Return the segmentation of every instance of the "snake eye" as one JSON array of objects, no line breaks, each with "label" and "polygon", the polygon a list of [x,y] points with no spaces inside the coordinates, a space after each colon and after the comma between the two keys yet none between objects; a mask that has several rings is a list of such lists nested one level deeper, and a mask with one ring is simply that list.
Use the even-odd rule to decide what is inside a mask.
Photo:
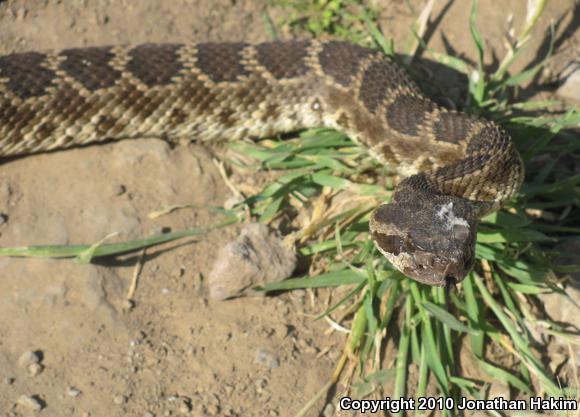
[{"label": "snake eye", "polygon": [[395,255],[395,256],[402,252],[404,247],[404,243],[401,238],[395,235],[386,235],[381,233],[373,232],[373,237],[376,242],[382,250],[391,254]]}]

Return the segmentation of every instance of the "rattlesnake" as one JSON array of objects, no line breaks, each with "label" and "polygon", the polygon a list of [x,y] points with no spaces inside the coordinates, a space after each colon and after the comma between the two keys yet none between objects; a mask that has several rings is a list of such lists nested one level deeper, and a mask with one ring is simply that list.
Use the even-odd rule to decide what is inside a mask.
[{"label": "rattlesnake", "polygon": [[398,167],[399,172],[408,176],[396,188],[392,202],[375,209],[370,220],[370,231],[377,248],[404,274],[418,281],[433,285],[445,285],[462,280],[473,265],[477,220],[484,214],[495,209],[517,192],[523,177],[523,163],[509,136],[493,122],[441,107],[425,97],[402,69],[379,52],[342,42],[314,40],[264,43],[256,45],[241,43],[147,44],[134,47],[91,47],[47,53],[32,52],[0,56],[0,156],[7,157],[64,148],[107,140],[138,137],[161,137],[171,141],[194,139],[201,141],[267,136],[312,127],[330,127],[346,133],[355,141],[365,146],[381,161]]}]

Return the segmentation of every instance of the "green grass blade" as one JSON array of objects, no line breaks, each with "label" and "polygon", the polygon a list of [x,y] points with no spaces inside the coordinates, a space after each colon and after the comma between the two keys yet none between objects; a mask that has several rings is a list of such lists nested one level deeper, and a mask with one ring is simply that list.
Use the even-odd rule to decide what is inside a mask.
[{"label": "green grass blade", "polygon": [[551,395],[556,395],[558,388],[553,382],[550,377],[546,372],[541,364],[531,351],[529,344],[522,336],[508,317],[502,310],[501,306],[496,302],[479,277],[474,274],[474,280],[487,305],[492,309],[494,313],[510,336],[513,342],[525,361],[528,367],[540,380],[546,391]]},{"label": "green grass blade", "polygon": [[[396,363],[396,373],[395,386],[393,392],[393,398],[401,398],[405,396],[407,380],[407,368],[408,356],[410,341],[410,324],[413,307],[413,300],[411,297],[407,297],[405,304],[405,321],[401,333],[398,349]],[[397,413],[393,413],[393,416],[403,416],[402,412]]]},{"label": "green grass blade", "polygon": [[476,25],[476,20],[478,4],[478,0],[472,0],[472,6],[469,21],[471,34],[477,50],[477,69],[476,78],[474,81],[473,74],[470,78],[470,85],[473,85],[471,91],[475,98],[477,103],[481,103],[483,101],[485,92],[485,76],[483,63],[484,51],[484,43]]},{"label": "green grass blade", "polygon": [[23,257],[56,258],[69,258],[81,256],[87,257],[90,250],[90,259],[107,256],[118,255],[150,247],[188,237],[198,236],[206,234],[211,230],[218,229],[237,222],[238,218],[232,218],[206,228],[195,228],[183,231],[168,233],[147,238],[118,243],[106,244],[99,242],[95,245],[39,245],[20,247],[8,247],[0,248],[0,256]]},{"label": "green grass blade", "polygon": [[413,281],[408,284],[415,304],[419,311],[421,319],[422,339],[426,346],[427,362],[430,368],[433,372],[441,390],[445,396],[449,396],[449,382],[447,373],[441,361],[440,350],[438,349],[430,318],[422,304],[424,300],[420,294],[419,288],[417,283]]},{"label": "green grass blade", "polygon": [[459,332],[471,334],[475,334],[475,331],[466,326],[451,314],[447,311],[433,303],[428,301],[424,301],[423,306],[431,315],[442,323],[449,328]]},{"label": "green grass blade", "polygon": [[462,286],[465,294],[465,298],[467,309],[467,315],[470,321],[471,327],[478,330],[470,333],[470,337],[472,349],[476,357],[483,358],[484,352],[484,340],[485,334],[483,330],[483,325],[484,315],[478,299],[476,299],[473,284],[473,274],[469,274],[463,282]]},{"label": "green grass blade", "polygon": [[266,291],[274,291],[309,288],[333,287],[345,285],[359,284],[366,281],[367,278],[365,273],[356,273],[349,269],[339,270],[319,275],[315,278],[310,277],[296,278],[276,283],[269,283],[264,285],[263,289]]}]

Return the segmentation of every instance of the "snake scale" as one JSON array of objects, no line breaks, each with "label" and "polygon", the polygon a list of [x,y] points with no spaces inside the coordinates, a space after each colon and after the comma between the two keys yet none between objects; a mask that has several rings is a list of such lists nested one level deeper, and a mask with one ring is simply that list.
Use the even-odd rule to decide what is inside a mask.
[{"label": "snake scale", "polygon": [[517,192],[523,177],[523,163],[508,134],[491,121],[443,108],[424,96],[403,69],[379,52],[343,42],[311,40],[261,43],[256,45],[241,43],[158,44],[68,49],[50,53],[18,53],[0,57],[0,157],[10,157],[123,138],[160,137],[170,141],[192,140],[205,141],[261,137],[313,127],[329,127],[345,133],[365,147],[382,162],[396,166],[405,179],[397,186],[391,203],[379,206],[371,216],[369,228],[376,247],[404,274],[422,283],[441,286],[461,281],[473,266],[477,221],[482,215],[496,209]]}]

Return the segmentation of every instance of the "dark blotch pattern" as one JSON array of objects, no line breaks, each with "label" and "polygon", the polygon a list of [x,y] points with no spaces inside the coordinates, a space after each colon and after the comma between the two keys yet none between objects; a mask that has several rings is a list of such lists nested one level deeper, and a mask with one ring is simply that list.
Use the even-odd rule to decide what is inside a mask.
[{"label": "dark blotch pattern", "polygon": [[419,132],[419,127],[427,115],[435,108],[435,104],[425,98],[408,95],[399,95],[388,107],[386,113],[386,119],[390,127],[400,133],[412,136],[418,136]]},{"label": "dark blotch pattern", "polygon": [[9,123],[11,124],[15,123],[17,118],[19,117],[19,109],[15,106],[14,106],[8,101],[0,101],[0,121],[1,119],[4,126]]},{"label": "dark blotch pattern", "polygon": [[129,52],[130,60],[127,64],[127,69],[136,77],[145,84],[150,87],[170,84],[174,77],[178,76],[183,67],[178,57],[178,51],[182,45],[174,44],[144,44],[133,49]]},{"label": "dark blotch pattern", "polygon": [[237,110],[226,107],[225,107],[221,109],[217,116],[221,124],[225,126],[232,126],[235,122],[236,111]]},{"label": "dark blotch pattern", "polygon": [[69,75],[79,82],[86,88],[91,91],[113,86],[120,77],[121,73],[113,68],[109,63],[114,56],[110,47],[91,47],[89,48],[63,50],[60,55],[65,57],[66,59],[60,63],[60,68],[64,70]]},{"label": "dark blotch pattern", "polygon": [[490,159],[490,155],[476,155],[474,156],[469,156],[457,163],[440,168],[437,172],[437,181],[447,181],[459,178],[462,178],[483,169],[488,164]]},{"label": "dark blotch pattern", "polygon": [[437,140],[452,143],[458,143],[462,141],[467,137],[474,122],[474,118],[468,116],[455,113],[442,113],[437,121],[433,125],[433,133],[436,139]]},{"label": "dark blotch pattern", "polygon": [[19,124],[23,117],[28,122],[34,115],[28,105],[28,108],[23,106],[19,108],[19,107],[13,105],[8,101],[0,100],[0,138],[7,140],[7,143],[13,143],[17,141],[18,136],[11,134]]},{"label": "dark blotch pattern", "polygon": [[372,50],[358,46],[335,41],[325,43],[319,55],[319,61],[324,73],[332,77],[338,83],[344,86],[348,86],[351,82],[353,77],[358,73],[361,62],[373,54]]},{"label": "dark blotch pattern", "polygon": [[275,79],[285,79],[298,77],[304,75],[308,70],[305,60],[307,56],[307,49],[310,42],[302,41],[294,41],[286,44],[284,48],[280,48],[278,44],[274,43],[263,43],[256,46],[257,56],[258,61]]},{"label": "dark blotch pattern", "polygon": [[250,75],[245,69],[241,61],[241,53],[246,45],[243,43],[203,43],[198,45],[197,50],[197,67],[214,82],[235,81],[239,76]]},{"label": "dark blotch pattern", "polygon": [[172,126],[178,126],[182,124],[186,121],[188,117],[187,113],[182,110],[178,108],[173,108],[169,115],[169,125]]},{"label": "dark blotch pattern", "polygon": [[512,147],[510,136],[505,131],[494,124],[488,123],[479,130],[479,131],[470,141],[467,148],[467,153],[484,152],[505,152]]},{"label": "dark blotch pattern", "polygon": [[216,91],[204,85],[202,81],[197,78],[188,78],[187,82],[182,83],[179,94],[184,100],[193,104],[195,112],[204,115],[212,114],[217,104],[217,95]]},{"label": "dark blotch pattern", "polygon": [[12,54],[4,56],[0,56],[0,78],[7,78],[6,85],[17,96],[23,99],[40,96],[44,94],[47,88],[52,84],[55,74],[52,70],[45,68],[42,64],[46,58],[45,54],[31,52],[31,53]]},{"label": "dark blotch pattern", "polygon": [[400,80],[401,76],[400,71],[390,62],[386,60],[382,60],[371,63],[364,73],[361,86],[359,93],[359,97],[369,112],[374,114],[378,108],[387,97],[392,90],[401,85],[405,85]]},{"label": "dark blotch pattern", "polygon": [[265,111],[262,116],[261,119],[262,122],[267,122],[270,120],[275,120],[278,118],[280,109],[278,104],[274,103],[269,103],[266,107]]}]

